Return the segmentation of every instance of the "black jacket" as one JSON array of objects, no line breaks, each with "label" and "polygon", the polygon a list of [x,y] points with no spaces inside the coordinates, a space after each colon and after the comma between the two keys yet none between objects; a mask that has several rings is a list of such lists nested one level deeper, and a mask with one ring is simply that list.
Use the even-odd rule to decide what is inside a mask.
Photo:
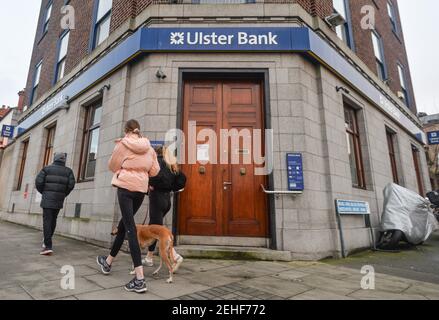
[{"label": "black jacket", "polygon": [[160,166],[160,170],[158,175],[154,177],[150,177],[149,183],[154,189],[155,190],[163,192],[171,192],[173,189],[173,187],[175,179],[175,174],[171,171],[163,158],[164,157],[159,156],[158,161]]},{"label": "black jacket", "polygon": [[37,189],[42,195],[42,200],[40,205],[42,208],[55,209],[62,209],[65,199],[71,192],[74,188],[75,184],[75,178],[73,172],[70,168],[66,167],[64,162],[60,161],[56,161],[52,164],[42,169],[36,178],[35,183]]}]

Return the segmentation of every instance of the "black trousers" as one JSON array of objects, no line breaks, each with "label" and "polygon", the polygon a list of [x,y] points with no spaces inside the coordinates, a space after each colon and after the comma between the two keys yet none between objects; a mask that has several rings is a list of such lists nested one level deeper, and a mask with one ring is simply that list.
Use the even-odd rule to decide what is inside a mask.
[{"label": "black trousers", "polygon": [[128,239],[131,257],[135,268],[142,266],[141,257],[141,250],[138,242],[137,235],[136,224],[134,218],[135,215],[141,206],[144,200],[145,194],[138,192],[133,192],[120,188],[119,187],[117,194],[122,215],[122,218],[118,226],[118,232],[114,242],[110,253],[112,257],[116,257],[124,241],[126,234]]},{"label": "black trousers", "polygon": [[43,224],[44,244],[47,250],[48,249],[52,250],[52,238],[56,229],[57,219],[60,209],[55,209],[43,208]]},{"label": "black trousers", "polygon": [[[150,192],[149,198],[150,200],[150,218],[149,225],[163,225],[164,218],[171,208],[171,199],[170,192],[166,192],[155,190]],[[149,251],[151,252],[155,251],[157,241],[155,242],[149,247]]]}]

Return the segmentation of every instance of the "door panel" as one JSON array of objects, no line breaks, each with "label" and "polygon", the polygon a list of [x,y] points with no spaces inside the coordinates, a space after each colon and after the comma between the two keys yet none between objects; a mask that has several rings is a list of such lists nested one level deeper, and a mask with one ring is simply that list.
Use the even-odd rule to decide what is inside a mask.
[{"label": "door panel", "polygon": [[[188,154],[188,144],[186,144],[186,163],[182,168],[183,172],[187,175],[187,185],[184,192],[180,195],[179,202],[179,225],[181,234],[192,235],[214,236],[221,232],[221,226],[218,222],[218,218],[219,212],[217,208],[221,202],[221,194],[217,192],[218,186],[218,177],[220,174],[220,168],[210,163],[204,164],[200,164],[195,157]],[[196,131],[197,135],[202,129],[211,129],[215,132],[218,131],[218,118],[220,115],[221,97],[221,88],[220,83],[200,81],[196,82],[186,83],[184,87],[184,123],[183,127],[186,137],[186,141],[188,141],[189,121],[196,121],[197,126]],[[216,152],[214,144],[207,139],[204,141],[199,141],[198,144],[209,144],[212,157]]]},{"label": "door panel", "polygon": [[[229,149],[229,159],[231,164],[227,166],[225,175],[231,178],[232,184],[227,192],[227,200],[222,201],[225,205],[223,213],[224,221],[224,228],[228,236],[267,236],[267,223],[268,219],[267,208],[267,200],[265,195],[262,191],[260,185],[266,183],[266,177],[255,175],[255,165],[253,159],[253,129],[263,129],[261,84],[257,82],[234,82],[223,84],[223,128],[236,129],[240,133],[239,148],[231,145]],[[232,161],[234,157],[239,157],[239,162]]]},{"label": "door panel", "polygon": [[[197,142],[197,145],[209,145],[209,159],[218,159],[218,164],[205,163],[187,164],[182,167],[188,178],[187,189],[180,195],[179,206],[179,233],[183,235],[253,237],[267,237],[268,221],[267,200],[259,185],[266,183],[266,176],[254,176],[254,171],[257,166],[253,162],[252,155],[253,151],[252,138],[253,129],[264,129],[262,110],[262,96],[261,83],[257,81],[238,81],[199,80],[184,82],[184,92],[183,129],[188,140],[189,126],[188,121],[196,121],[196,133],[208,128],[216,133],[217,140],[213,137],[205,137]],[[235,134],[240,134],[239,143],[235,145],[230,142],[221,149],[220,143],[221,129],[236,129]],[[186,139],[186,163],[191,158],[188,153],[190,142]],[[228,161],[221,162],[222,158]],[[217,153],[220,157],[216,158]]]}]

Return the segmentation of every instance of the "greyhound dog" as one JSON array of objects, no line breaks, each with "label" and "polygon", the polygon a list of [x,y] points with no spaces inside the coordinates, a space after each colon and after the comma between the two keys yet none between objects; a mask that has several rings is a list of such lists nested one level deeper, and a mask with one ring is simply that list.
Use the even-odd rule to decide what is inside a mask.
[{"label": "greyhound dog", "polygon": [[[159,254],[161,259],[159,268],[153,272],[154,276],[158,274],[161,269],[164,262],[168,268],[169,272],[169,277],[166,282],[171,284],[173,281],[173,274],[174,266],[176,262],[174,255],[173,244],[174,238],[171,231],[165,227],[160,225],[136,225],[137,232],[137,236],[139,243],[140,248],[143,249],[158,241],[159,249]],[[112,232],[112,235],[116,235],[118,231],[117,228]],[[134,271],[131,272],[133,275]]]}]

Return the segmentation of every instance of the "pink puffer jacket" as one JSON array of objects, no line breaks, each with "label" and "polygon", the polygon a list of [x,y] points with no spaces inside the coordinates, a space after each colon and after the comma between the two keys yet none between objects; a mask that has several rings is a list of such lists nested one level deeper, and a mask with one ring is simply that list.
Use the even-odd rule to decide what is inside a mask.
[{"label": "pink puffer jacket", "polygon": [[157,156],[148,139],[139,137],[137,134],[128,134],[122,139],[116,141],[116,146],[109,161],[109,168],[114,174],[112,181],[113,186],[129,190],[129,191],[146,193],[148,192],[149,178],[157,175],[160,170],[159,164],[157,160]]}]

